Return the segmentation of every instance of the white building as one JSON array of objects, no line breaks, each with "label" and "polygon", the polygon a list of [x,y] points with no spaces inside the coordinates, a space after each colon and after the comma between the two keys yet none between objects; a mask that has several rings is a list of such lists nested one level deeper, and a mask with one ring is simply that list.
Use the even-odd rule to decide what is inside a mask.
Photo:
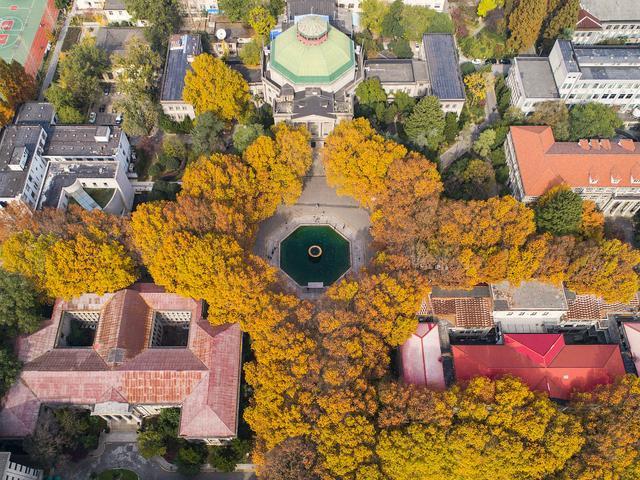
[{"label": "white building", "polygon": [[550,126],[515,126],[510,129],[505,145],[506,160],[510,171],[509,179],[515,198],[526,203],[532,202],[556,185],[565,184],[585,199],[594,201],[599,209],[607,216],[633,216],[640,208],[640,144],[627,139],[615,140],[584,139],[577,142],[556,142]]},{"label": "white building", "polygon": [[194,119],[195,117],[195,111],[192,105],[183,100],[183,93],[185,82],[185,78],[187,71],[191,69],[190,65],[198,54],[202,54],[202,45],[200,35],[181,34],[171,35],[168,49],[160,96],[160,103],[164,113],[170,117],[175,121],[181,121],[188,117]]},{"label": "white building", "polygon": [[131,157],[131,149],[127,136],[119,127],[90,125],[55,125],[55,115],[52,105],[45,103],[26,103],[21,109],[14,125],[6,127],[0,137],[0,204],[15,201],[21,201],[33,209],[48,207],[65,209],[72,199],[88,210],[99,208],[113,214],[124,214],[131,210],[134,193],[127,175]]},{"label": "white building", "polygon": [[548,58],[517,57],[507,79],[507,83],[512,93],[511,104],[519,108],[526,113],[534,111],[537,104],[542,102],[560,99],[570,105],[588,102],[597,102],[619,107],[622,112],[630,112],[640,106],[640,46],[573,45],[567,40],[557,40]]},{"label": "white building", "polygon": [[0,480],[41,480],[43,477],[43,471],[38,469],[27,467],[11,461],[11,453],[7,452],[0,452]]},{"label": "white building", "polygon": [[605,41],[618,40],[624,43],[640,43],[640,3],[636,0],[581,0],[581,9],[573,36],[573,42],[577,44],[597,44]]}]

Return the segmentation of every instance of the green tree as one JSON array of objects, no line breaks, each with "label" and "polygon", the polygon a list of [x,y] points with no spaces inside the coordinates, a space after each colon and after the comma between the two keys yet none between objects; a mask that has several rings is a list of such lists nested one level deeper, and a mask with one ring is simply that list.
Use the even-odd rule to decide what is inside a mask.
[{"label": "green tree", "polygon": [[552,40],[555,39],[565,32],[574,30],[578,20],[580,9],[580,0],[562,0],[559,7],[547,17],[549,19],[543,34],[544,39]]},{"label": "green tree", "polygon": [[538,125],[546,125],[551,126],[556,140],[561,141],[567,141],[570,137],[570,132],[569,111],[563,101],[549,101],[536,104],[536,109],[527,119],[529,124]]},{"label": "green tree", "polygon": [[539,35],[544,20],[547,14],[547,0],[521,0],[515,7],[509,16],[508,23],[509,37],[507,43],[507,48],[513,52],[522,52],[532,47],[537,39]]},{"label": "green tree", "polygon": [[402,26],[402,13],[404,5],[402,0],[394,0],[390,5],[383,18],[381,24],[381,32],[384,37],[391,38],[401,38],[404,34],[404,30]]},{"label": "green tree", "polygon": [[72,93],[66,90],[57,84],[54,84],[45,91],[45,97],[49,102],[55,106],[59,122],[63,124],[77,124],[85,122],[85,116],[77,107],[73,106],[74,100]]},{"label": "green tree", "polygon": [[145,20],[149,25],[145,30],[145,35],[151,44],[151,48],[155,51],[164,51],[164,47],[171,34],[177,32],[181,24],[180,5],[177,0],[125,0],[125,5],[127,10],[132,16],[134,20]]},{"label": "green tree", "polygon": [[249,11],[247,19],[248,22],[258,36],[265,40],[269,38],[270,31],[276,25],[276,20],[264,6],[256,6]]},{"label": "green tree", "polygon": [[535,206],[535,220],[539,232],[548,232],[554,235],[558,236],[577,233],[580,228],[582,220],[583,203],[581,197],[566,186],[559,186],[552,189],[539,198]]},{"label": "green tree", "polygon": [[251,124],[240,124],[236,125],[232,138],[233,144],[236,150],[241,153],[243,152],[259,137],[266,134],[262,125],[253,123]]},{"label": "green tree", "polygon": [[11,387],[20,373],[21,368],[21,364],[17,358],[7,349],[0,345],[0,397],[3,397]]},{"label": "green tree", "polygon": [[231,20],[235,22],[246,20],[248,12],[258,3],[254,0],[219,0],[219,7],[223,14]]},{"label": "green tree", "polygon": [[613,108],[607,105],[600,103],[587,103],[577,105],[572,108],[570,112],[570,134],[572,140],[576,140],[588,138],[612,138],[615,134],[615,130],[622,127],[623,123]]},{"label": "green tree", "polygon": [[463,158],[453,163],[450,168],[446,171],[444,177],[445,189],[448,197],[456,199],[471,200],[483,200],[495,195],[495,190],[496,186],[495,175],[492,167],[487,161],[480,159],[475,159]]},{"label": "green tree", "polygon": [[445,141],[449,144],[454,142],[459,132],[458,122],[457,115],[453,112],[447,112],[445,115],[445,122],[444,133]]},{"label": "green tree", "polygon": [[245,65],[249,67],[255,67],[260,65],[262,48],[261,43],[255,39],[252,39],[249,43],[244,45],[244,47],[240,50],[239,55],[240,58]]},{"label": "green tree", "polygon": [[215,113],[211,112],[205,112],[196,118],[195,125],[191,133],[193,150],[198,154],[210,154],[214,152],[221,142],[220,136],[224,129],[225,125],[223,121],[219,119]]},{"label": "green tree", "polygon": [[362,15],[361,21],[363,28],[368,30],[376,35],[382,35],[382,22],[386,15],[388,8],[387,4],[381,0],[365,0],[361,3]]},{"label": "green tree", "polygon": [[374,105],[378,103],[387,101],[387,95],[385,91],[382,87],[379,78],[371,78],[360,83],[356,89],[356,95],[359,103],[363,105],[370,106]]},{"label": "green tree", "polygon": [[496,131],[492,129],[487,129],[480,133],[478,138],[473,144],[473,150],[479,155],[484,158],[487,158],[490,154],[496,140]]},{"label": "green tree", "polygon": [[389,45],[391,50],[397,58],[413,58],[413,52],[409,43],[406,39],[402,38],[397,38],[392,40]]},{"label": "green tree", "polygon": [[88,108],[98,93],[100,88],[99,83],[108,65],[108,58],[104,50],[97,47],[93,39],[88,38],[77,44],[71,49],[60,63],[58,85],[69,93],[74,101],[70,104],[82,110]]},{"label": "green tree", "polygon": [[421,6],[407,5],[405,4],[402,11],[402,27],[404,31],[404,38],[411,41],[420,41],[423,35],[428,32],[432,21],[436,15],[435,11],[429,8]]},{"label": "green tree", "polygon": [[427,33],[442,33],[455,34],[455,28],[451,17],[448,13],[442,12],[436,12],[429,26]]},{"label": "green tree", "polygon": [[9,337],[12,338],[19,334],[34,332],[40,324],[42,318],[39,312],[40,307],[37,294],[34,288],[25,278],[20,275],[8,272],[0,267],[0,330],[5,338]]},{"label": "green tree", "polygon": [[426,147],[432,150],[436,150],[444,140],[444,135],[445,121],[443,112],[438,98],[434,96],[426,96],[419,101],[407,119],[404,126],[407,137],[414,144],[420,147]]},{"label": "green tree", "polygon": [[165,439],[160,432],[153,430],[149,430],[138,433],[137,442],[139,453],[145,458],[150,458],[156,456],[163,456],[166,452],[166,445]]},{"label": "green tree", "polygon": [[178,467],[178,472],[190,476],[199,473],[202,465],[203,465],[206,458],[206,449],[203,444],[185,443],[178,451],[176,458],[176,464]]},{"label": "green tree", "polygon": [[154,90],[160,75],[160,71],[162,64],[162,59],[158,53],[152,50],[150,46],[139,39],[135,38],[127,42],[124,54],[117,54],[112,57],[112,69],[117,72],[116,81],[118,92],[130,97],[137,97],[143,94],[150,95]]},{"label": "green tree", "polygon": [[158,123],[159,117],[159,110],[157,105],[149,95],[145,94],[141,94],[133,96],[125,96],[114,103],[115,110],[122,114],[124,118],[122,126],[123,130],[129,135],[134,136],[148,136]]}]

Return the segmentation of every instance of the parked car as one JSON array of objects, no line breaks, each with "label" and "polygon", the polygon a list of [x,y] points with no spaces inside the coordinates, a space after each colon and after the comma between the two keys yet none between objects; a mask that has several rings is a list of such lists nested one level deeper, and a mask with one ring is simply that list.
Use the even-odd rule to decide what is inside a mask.
[{"label": "parked car", "polygon": [[485,61],[485,64],[492,64],[492,65],[497,63],[497,60],[494,58],[490,58]]},{"label": "parked car", "polygon": [[470,62],[475,65],[480,65],[484,64],[484,61],[481,59],[474,59]]},{"label": "parked car", "polygon": [[97,116],[96,112],[91,112],[89,115],[89,123],[93,124],[94,122],[95,124]]},{"label": "parked car", "polygon": [[123,119],[123,115],[120,113],[118,113],[115,120],[116,125],[120,125],[122,123]]},{"label": "parked car", "polygon": [[110,94],[111,88],[109,85],[105,85],[107,86],[104,86],[103,91],[104,95],[107,96]]},{"label": "parked car", "polygon": [[500,64],[509,65],[512,63],[510,58],[504,58],[500,60]]}]

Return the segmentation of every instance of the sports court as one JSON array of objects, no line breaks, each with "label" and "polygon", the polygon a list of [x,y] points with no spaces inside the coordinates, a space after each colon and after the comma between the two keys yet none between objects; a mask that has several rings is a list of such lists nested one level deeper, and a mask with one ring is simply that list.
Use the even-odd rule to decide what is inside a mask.
[{"label": "sports court", "polygon": [[35,74],[39,67],[48,43],[47,33],[53,28],[57,14],[52,0],[0,0],[0,57],[9,62],[15,60],[22,64],[29,73]]}]

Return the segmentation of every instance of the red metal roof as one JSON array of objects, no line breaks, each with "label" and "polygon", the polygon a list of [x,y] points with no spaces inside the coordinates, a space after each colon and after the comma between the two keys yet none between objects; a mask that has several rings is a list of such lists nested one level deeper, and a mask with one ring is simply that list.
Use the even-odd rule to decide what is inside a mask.
[{"label": "red metal roof", "polygon": [[[129,289],[104,296],[84,295],[68,302],[57,300],[52,318],[41,330],[19,341],[19,356],[25,363],[20,379],[9,392],[0,411],[0,437],[22,437],[34,431],[40,404],[50,402],[89,405],[110,401],[158,405],[183,405],[181,435],[191,438],[225,438],[234,436],[237,429],[238,402],[241,361],[241,332],[238,325],[212,326],[202,318],[202,303],[167,292],[152,284],[138,284]],[[184,348],[148,348],[153,310],[191,312],[188,346]],[[64,311],[89,311],[101,312],[93,348],[55,348],[56,336]],[[111,348],[124,349],[123,363],[107,363]]]},{"label": "red metal roof", "polygon": [[533,389],[546,392],[553,398],[568,399],[573,391],[587,391],[599,384],[610,383],[617,377],[624,375],[625,371],[618,345],[566,345],[561,334],[509,334],[504,336],[504,345],[456,345],[452,346],[456,376],[458,381],[466,381],[478,376],[496,378],[508,375],[512,375],[520,378]]},{"label": "red metal roof", "polygon": [[578,20],[576,26],[576,30],[598,30],[603,29],[599,19],[584,9],[580,9]]},{"label": "red metal roof", "polygon": [[415,333],[400,347],[402,376],[404,382],[411,384],[427,386],[436,390],[445,390],[445,381],[442,363],[439,333],[437,324],[431,323],[420,323]]}]

